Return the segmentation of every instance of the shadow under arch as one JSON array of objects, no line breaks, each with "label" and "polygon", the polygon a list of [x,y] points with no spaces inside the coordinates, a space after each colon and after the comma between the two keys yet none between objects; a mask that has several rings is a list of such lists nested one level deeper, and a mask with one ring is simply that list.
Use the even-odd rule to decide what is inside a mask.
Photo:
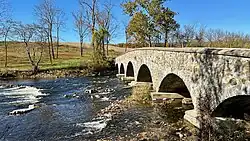
[{"label": "shadow under arch", "polygon": [[149,68],[144,64],[140,67],[137,77],[137,82],[152,82],[152,78],[151,75]]},{"label": "shadow under arch", "polygon": [[248,95],[242,95],[240,96],[236,96],[229,98],[225,100],[217,106],[215,110],[212,112],[212,116],[215,117],[221,117],[232,118],[241,119],[245,119],[249,120],[250,116],[250,96]]},{"label": "shadow under arch", "polygon": [[118,74],[119,72],[118,64],[115,64],[115,74]]},{"label": "shadow under arch", "polygon": [[186,98],[191,98],[191,97],[190,93],[183,80],[178,76],[172,73],[171,73],[167,75],[162,81],[159,88],[159,92],[166,92],[173,93],[177,93],[185,97]]},{"label": "shadow under arch", "polygon": [[133,65],[130,61],[127,66],[126,76],[129,77],[134,77],[134,70]]},{"label": "shadow under arch", "polygon": [[124,67],[124,66],[121,62],[120,70],[120,74],[125,74]]}]

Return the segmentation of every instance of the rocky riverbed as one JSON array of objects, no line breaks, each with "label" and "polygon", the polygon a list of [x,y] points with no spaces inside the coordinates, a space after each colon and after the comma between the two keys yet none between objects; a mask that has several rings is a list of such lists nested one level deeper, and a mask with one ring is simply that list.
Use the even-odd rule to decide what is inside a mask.
[{"label": "rocky riverbed", "polygon": [[88,135],[87,140],[130,140],[134,141],[143,140],[189,140],[196,140],[196,129],[190,124],[183,120],[184,109],[175,107],[169,103],[149,103],[145,104],[132,101],[126,99],[124,100],[118,100],[114,102],[109,106],[101,110],[97,115],[97,117],[102,117],[109,118],[107,126],[98,133],[94,135]]}]

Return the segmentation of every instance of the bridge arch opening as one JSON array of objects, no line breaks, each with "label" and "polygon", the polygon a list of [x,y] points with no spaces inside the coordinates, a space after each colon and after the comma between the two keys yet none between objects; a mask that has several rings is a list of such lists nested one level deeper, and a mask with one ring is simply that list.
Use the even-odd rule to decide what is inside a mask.
[{"label": "bridge arch opening", "polygon": [[152,82],[152,78],[151,75],[149,68],[144,64],[140,67],[137,77],[137,82]]},{"label": "bridge arch opening", "polygon": [[221,117],[232,118],[239,119],[250,120],[250,96],[248,95],[241,96],[243,95],[239,96],[236,96],[229,98],[225,100],[221,103],[216,108],[212,113],[212,116],[215,117]]},{"label": "bridge arch opening", "polygon": [[118,64],[116,64],[115,67],[115,74],[118,74],[119,72]]},{"label": "bridge arch opening", "polygon": [[134,77],[134,70],[133,65],[130,61],[127,66],[126,76],[129,77]]},{"label": "bridge arch opening", "polygon": [[121,63],[120,70],[120,74],[125,74],[124,67],[123,63],[122,65]]},{"label": "bridge arch opening", "polygon": [[185,97],[186,98],[191,98],[191,97],[190,93],[185,84],[183,80],[178,76],[172,73],[170,74],[169,74],[165,77],[161,83],[159,88],[159,92],[176,93],[177,93]]}]

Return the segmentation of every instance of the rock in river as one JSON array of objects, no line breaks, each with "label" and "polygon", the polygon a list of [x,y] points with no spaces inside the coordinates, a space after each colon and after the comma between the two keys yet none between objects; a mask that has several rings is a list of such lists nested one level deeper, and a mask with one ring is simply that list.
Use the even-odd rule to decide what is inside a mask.
[{"label": "rock in river", "polygon": [[10,115],[18,115],[26,113],[31,111],[35,109],[35,105],[30,105],[28,106],[30,107],[21,109],[13,110],[13,111],[8,114]]}]

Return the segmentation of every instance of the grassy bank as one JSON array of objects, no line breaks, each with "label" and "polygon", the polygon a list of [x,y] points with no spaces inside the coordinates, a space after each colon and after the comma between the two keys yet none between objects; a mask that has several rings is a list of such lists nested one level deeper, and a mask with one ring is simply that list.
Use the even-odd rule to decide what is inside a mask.
[{"label": "grassy bank", "polygon": [[[74,70],[79,68],[80,69],[97,69],[103,66],[105,67],[107,65],[105,61],[103,64],[97,64],[94,60],[92,50],[91,48],[84,48],[84,53],[82,57],[80,55],[79,49],[77,46],[65,45],[60,45],[58,52],[58,58],[54,59],[52,65],[50,62],[47,48],[44,48],[44,51],[42,59],[39,66],[40,71],[42,72],[58,70]],[[32,67],[29,61],[23,44],[21,43],[11,43],[8,47],[8,66],[6,67],[4,66],[5,62],[5,49],[3,45],[0,46],[0,71],[3,75],[3,73],[20,72],[28,72],[32,70]],[[114,51],[115,50],[110,50],[109,53],[109,57],[106,62],[113,60],[111,59],[113,58],[119,55],[120,54]]]}]

